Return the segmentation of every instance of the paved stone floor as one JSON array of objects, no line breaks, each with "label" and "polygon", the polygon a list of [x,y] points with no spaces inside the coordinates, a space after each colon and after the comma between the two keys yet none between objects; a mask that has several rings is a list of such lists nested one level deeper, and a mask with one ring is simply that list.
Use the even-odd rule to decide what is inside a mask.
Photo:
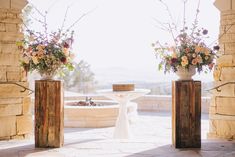
[{"label": "paved stone floor", "polygon": [[206,134],[208,131],[208,115],[202,115],[202,149],[175,149],[171,144],[171,113],[145,112],[140,112],[138,118],[135,123],[131,125],[132,137],[127,140],[118,140],[112,138],[114,127],[94,129],[76,128],[65,128],[65,145],[61,148],[50,149],[34,148],[34,140],[22,140],[0,141],[0,157],[87,157],[85,156],[94,157],[235,157],[235,141],[210,140],[206,140]]}]

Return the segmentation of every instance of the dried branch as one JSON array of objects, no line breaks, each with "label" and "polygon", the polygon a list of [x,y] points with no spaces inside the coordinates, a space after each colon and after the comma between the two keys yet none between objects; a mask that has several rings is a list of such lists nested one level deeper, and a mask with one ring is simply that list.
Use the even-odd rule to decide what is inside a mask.
[{"label": "dried branch", "polygon": [[198,5],[196,11],[196,13],[194,21],[192,25],[193,25],[191,35],[192,37],[194,33],[196,28],[197,28],[198,21],[198,17],[200,4],[200,0],[198,0]]},{"label": "dried branch", "polygon": [[85,13],[81,16],[71,25],[67,28],[67,32],[68,31],[73,27],[79,22],[86,16],[96,10],[96,8],[93,9]]},{"label": "dried branch", "polygon": [[169,25],[169,23],[163,23],[158,20],[155,18],[152,19],[156,22],[161,26],[154,25],[157,27],[165,31],[169,32],[170,30],[171,29],[166,26],[164,25]]},{"label": "dried branch", "polygon": [[[175,27],[173,27],[176,32],[177,30],[177,26],[174,22],[174,19],[169,9],[168,5],[161,0],[157,0],[166,8],[166,10],[169,16],[171,21],[172,21],[172,25]],[[172,28],[172,27],[171,26],[171,28]]]},{"label": "dried branch", "polygon": [[183,33],[185,30],[186,20],[185,13],[186,7],[185,9],[186,5],[186,2],[188,1],[184,0],[183,3],[183,8],[184,6],[183,13]]},{"label": "dried branch", "polygon": [[66,10],[62,24],[60,31],[62,31],[64,27],[66,20],[69,8],[69,5]]}]

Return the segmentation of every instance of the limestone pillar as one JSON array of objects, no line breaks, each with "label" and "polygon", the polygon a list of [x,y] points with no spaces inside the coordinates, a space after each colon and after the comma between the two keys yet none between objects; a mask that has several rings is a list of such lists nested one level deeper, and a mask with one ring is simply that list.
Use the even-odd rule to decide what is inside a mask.
[{"label": "limestone pillar", "polygon": [[23,35],[20,29],[22,22],[21,16],[21,12],[27,3],[26,0],[0,0],[0,139],[24,138],[28,136],[32,131],[32,123],[33,125],[32,116],[30,110],[30,98],[28,94],[28,91],[22,92],[23,88],[13,83],[19,84],[23,86],[28,87],[28,83],[26,82],[24,74],[22,70],[19,65],[20,53],[16,45],[16,41],[22,39]]},{"label": "limestone pillar", "polygon": [[[216,0],[214,4],[219,9],[221,13],[220,20],[220,32],[219,39],[220,51],[220,55],[221,55],[217,61],[217,67],[214,73],[215,86],[223,84],[229,82],[235,82],[235,0]],[[235,139],[235,84],[228,84],[221,87],[219,91],[214,90],[212,100],[210,105],[209,114],[209,118],[210,124],[209,129],[208,138],[218,138],[231,139]]]}]

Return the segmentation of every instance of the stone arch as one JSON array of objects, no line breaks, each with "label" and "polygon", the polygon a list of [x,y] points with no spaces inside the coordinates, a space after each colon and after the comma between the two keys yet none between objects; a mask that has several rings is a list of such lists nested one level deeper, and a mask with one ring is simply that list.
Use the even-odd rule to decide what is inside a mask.
[{"label": "stone arch", "polygon": [[22,9],[26,6],[27,2],[26,0],[0,0],[0,63],[0,122],[0,139],[4,139],[25,138],[32,133],[33,129],[33,123],[30,106],[30,98],[28,94],[28,91],[21,87],[28,87],[27,80],[24,73],[19,65],[20,53],[16,45],[17,40],[23,39],[23,34],[20,28],[22,24],[21,13]]}]

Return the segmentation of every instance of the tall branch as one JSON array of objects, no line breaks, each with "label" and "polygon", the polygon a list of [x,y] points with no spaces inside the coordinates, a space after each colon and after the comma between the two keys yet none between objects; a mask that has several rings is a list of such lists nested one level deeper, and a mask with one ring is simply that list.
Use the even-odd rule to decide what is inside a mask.
[{"label": "tall branch", "polygon": [[67,32],[68,31],[73,27],[75,26],[73,25],[76,25],[79,21],[80,23],[80,19],[81,20],[86,16],[95,10],[97,9],[95,8],[87,12],[82,15],[71,25],[67,28]]},{"label": "tall branch", "polygon": [[192,37],[194,33],[196,28],[197,28],[198,21],[198,17],[200,4],[200,0],[198,0],[198,6],[197,6],[195,18],[193,24],[192,23],[193,26],[191,34]]},{"label": "tall branch", "polygon": [[[174,19],[169,9],[168,5],[161,0],[158,0],[159,2],[163,4],[163,5],[166,9],[167,12],[169,16],[171,21],[172,21],[172,25],[174,26],[175,31],[177,31],[177,26],[174,21]],[[171,26],[171,28],[172,28],[172,27]]]}]

